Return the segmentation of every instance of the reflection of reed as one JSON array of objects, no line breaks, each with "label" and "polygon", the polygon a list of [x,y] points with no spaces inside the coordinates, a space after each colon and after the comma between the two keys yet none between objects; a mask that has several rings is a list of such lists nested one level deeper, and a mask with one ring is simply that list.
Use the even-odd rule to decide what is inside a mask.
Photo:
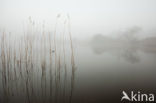
[{"label": "reflection of reed", "polygon": [[[2,91],[0,98],[0,102],[5,103],[19,102],[22,103],[36,103],[40,102],[47,103],[62,103],[71,102],[73,91],[74,86],[75,70],[74,55],[73,46],[70,28],[70,23],[68,22],[69,37],[70,41],[71,54],[67,52],[66,44],[67,40],[65,35],[66,23],[64,23],[62,38],[62,43],[57,44],[57,36],[56,29],[58,20],[57,18],[54,34],[49,32],[47,34],[44,26],[43,29],[40,33],[36,32],[35,25],[31,18],[29,18],[30,25],[28,26],[31,28],[24,32],[24,36],[22,37],[14,36],[9,33],[9,36],[6,31],[1,34],[0,49],[0,74],[2,78],[0,78],[0,91]],[[67,64],[69,60],[71,60],[71,64]],[[60,14],[56,17],[60,19]],[[70,21],[69,17],[67,21]],[[62,52],[61,49],[59,49],[62,48]]]}]

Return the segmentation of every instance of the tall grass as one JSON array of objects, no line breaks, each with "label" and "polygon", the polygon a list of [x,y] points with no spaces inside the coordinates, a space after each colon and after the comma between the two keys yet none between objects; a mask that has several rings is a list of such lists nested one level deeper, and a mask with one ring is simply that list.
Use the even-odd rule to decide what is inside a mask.
[{"label": "tall grass", "polygon": [[[17,102],[26,103],[35,103],[39,102],[48,103],[62,103],[71,102],[74,85],[75,71],[75,65],[73,45],[71,30],[70,25],[70,18],[68,15],[66,22],[63,23],[63,30],[62,34],[57,34],[57,28],[59,25],[59,21],[62,15],[58,14],[56,18],[56,23],[54,28],[54,32],[47,32],[45,24],[42,25],[42,29],[38,29],[36,24],[30,16],[28,22],[28,27],[25,29],[23,25],[23,36],[14,35],[13,33],[9,33],[5,31],[0,32],[1,41],[0,39],[0,71],[1,75],[0,82],[3,84],[0,84],[0,89],[2,92],[0,98],[3,103],[15,102],[17,101],[16,97],[21,97]],[[69,45],[71,52],[66,52],[70,50],[68,49]],[[58,38],[62,38],[60,42]],[[70,42],[68,46],[68,38]],[[71,61],[71,63],[68,62]]]}]

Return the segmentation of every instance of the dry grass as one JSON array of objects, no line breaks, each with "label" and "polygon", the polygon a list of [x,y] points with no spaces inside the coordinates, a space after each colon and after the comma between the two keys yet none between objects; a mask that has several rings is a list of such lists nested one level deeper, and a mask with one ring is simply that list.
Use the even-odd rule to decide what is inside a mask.
[{"label": "dry grass", "polygon": [[[62,15],[58,13],[56,20],[55,29],[54,27],[54,32],[46,32],[45,24],[44,23],[41,30],[37,31],[35,23],[30,16],[29,19],[29,25],[27,30],[24,29],[23,36],[19,36],[13,35],[4,31],[0,33],[1,38],[0,43],[0,65],[2,78],[0,80],[2,83],[2,88],[0,88],[2,91],[0,98],[2,102],[7,103],[10,101],[14,101],[16,97],[20,96],[23,97],[21,102],[29,103],[33,103],[41,101],[44,103],[59,103],[70,102],[72,101],[72,97],[74,85],[75,71],[75,65],[73,45],[71,30],[70,23],[70,19],[69,14],[66,21],[63,25],[63,32],[60,36],[62,43],[58,44],[61,41],[58,41],[57,27],[59,26],[58,22]],[[70,41],[70,54],[65,51],[69,51],[68,48],[67,41],[68,37]],[[67,63],[71,60],[71,64]]]}]

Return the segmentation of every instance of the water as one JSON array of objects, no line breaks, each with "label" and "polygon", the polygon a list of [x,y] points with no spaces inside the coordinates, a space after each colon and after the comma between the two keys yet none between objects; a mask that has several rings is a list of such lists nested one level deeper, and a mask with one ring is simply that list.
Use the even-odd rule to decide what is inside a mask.
[{"label": "water", "polygon": [[[70,47],[70,43],[68,41],[65,45],[65,58],[64,60],[63,44],[57,44],[57,58],[55,58],[55,53],[56,51],[53,43],[51,49],[54,52],[49,52],[50,47],[48,40],[44,42],[38,42],[36,41],[41,40],[44,38],[35,39],[31,50],[31,45],[29,45],[29,41],[26,46],[22,40],[20,46],[16,42],[15,48],[11,48],[10,53],[11,56],[8,56],[8,44],[4,48],[5,56],[1,55],[0,74],[0,102],[5,103],[101,103],[108,102],[113,103],[120,102],[123,90],[128,92],[133,91],[140,91],[146,93],[154,93],[156,85],[155,83],[156,65],[156,53],[153,47],[140,46],[132,45],[103,45],[105,44],[98,45],[90,43],[74,43],[74,63],[72,57],[72,51]],[[25,47],[28,47],[28,53],[25,52]],[[3,53],[3,44],[1,47],[1,54]],[[21,55],[19,51],[22,46]],[[27,59],[24,55],[28,54]],[[10,46],[12,45],[10,42]],[[11,59],[7,58],[10,57]]]},{"label": "water", "polygon": [[156,84],[155,83],[156,63],[155,65],[156,58],[156,54],[155,50],[148,52],[140,48],[131,48],[135,46],[134,45],[130,46],[116,47],[109,45],[109,48],[103,45],[99,46],[90,45],[82,46],[82,45],[77,48],[78,52],[77,58],[78,62],[78,66],[77,75],[76,88],[79,89],[74,91],[79,94],[74,97],[78,97],[87,101],[88,103],[93,102],[98,103],[102,103],[106,102],[113,103],[120,102],[123,90],[128,92],[133,91],[140,91],[144,93],[154,93]]}]

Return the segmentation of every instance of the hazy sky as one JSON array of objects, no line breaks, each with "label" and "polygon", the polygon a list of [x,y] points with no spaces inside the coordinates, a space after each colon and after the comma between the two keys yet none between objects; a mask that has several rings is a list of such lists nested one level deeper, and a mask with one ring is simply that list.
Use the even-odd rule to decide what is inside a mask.
[{"label": "hazy sky", "polygon": [[98,33],[108,34],[114,31],[115,31],[135,26],[139,26],[143,28],[145,30],[153,30],[156,26],[156,0],[0,0],[0,27],[3,28],[3,27],[11,29],[20,27],[22,24],[22,22],[27,20],[29,16],[30,16],[37,21],[41,21],[41,23],[44,19],[48,25],[53,25],[55,24],[56,16],[59,12],[60,13],[64,14],[69,13],[71,17],[72,28],[73,34],[77,37],[82,37]]}]

